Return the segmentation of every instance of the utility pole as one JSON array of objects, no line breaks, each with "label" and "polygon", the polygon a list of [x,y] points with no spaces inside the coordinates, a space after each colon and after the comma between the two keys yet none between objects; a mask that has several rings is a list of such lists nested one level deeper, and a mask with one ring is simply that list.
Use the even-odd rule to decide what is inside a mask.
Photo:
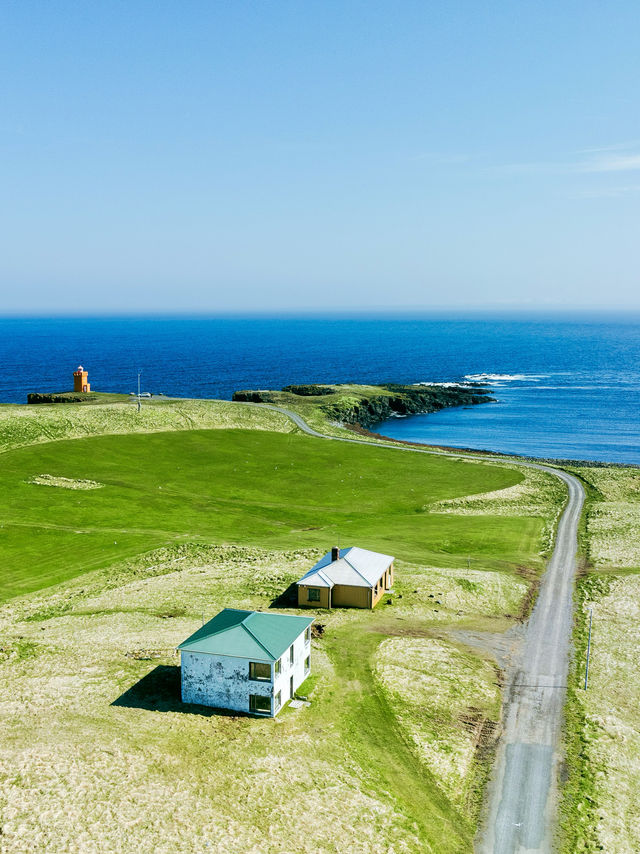
[{"label": "utility pole", "polygon": [[137,409],[139,413],[141,409],[141,396],[140,398],[141,392],[141,370],[139,370],[137,376],[138,393],[137,394]]},{"label": "utility pole", "polygon": [[591,637],[592,631],[592,624],[593,610],[594,609],[590,608],[589,629],[588,636],[587,657],[586,662],[585,679],[584,688],[586,692],[588,685],[589,664],[590,656]]}]

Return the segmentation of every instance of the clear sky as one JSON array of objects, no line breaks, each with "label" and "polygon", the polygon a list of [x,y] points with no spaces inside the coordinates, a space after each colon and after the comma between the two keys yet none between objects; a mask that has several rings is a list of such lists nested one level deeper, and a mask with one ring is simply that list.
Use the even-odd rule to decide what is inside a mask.
[{"label": "clear sky", "polygon": [[548,0],[541,2],[291,0],[130,0],[120,1],[5,0],[0,6],[0,313],[198,312],[464,308],[563,309],[574,307],[640,308],[640,7],[637,2]]}]

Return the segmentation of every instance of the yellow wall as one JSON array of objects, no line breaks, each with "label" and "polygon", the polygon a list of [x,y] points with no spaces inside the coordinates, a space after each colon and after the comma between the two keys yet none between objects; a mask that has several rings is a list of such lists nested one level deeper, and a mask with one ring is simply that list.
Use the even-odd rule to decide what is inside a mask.
[{"label": "yellow wall", "polygon": [[329,608],[329,589],[325,587],[317,588],[320,592],[320,601],[309,601],[308,596],[309,587],[298,584],[298,607],[308,607]]},{"label": "yellow wall", "polygon": [[382,576],[378,584],[378,592],[373,588],[345,585],[335,585],[330,592],[328,588],[317,588],[320,592],[320,601],[309,601],[308,594],[310,587],[298,584],[298,607],[317,607],[321,608],[340,607],[372,608],[379,602],[382,597],[393,585],[394,567],[392,563]]},{"label": "yellow wall", "polygon": [[352,586],[344,585],[335,585],[332,591],[332,606],[339,607],[346,607],[369,608],[370,604],[371,589],[367,587]]}]

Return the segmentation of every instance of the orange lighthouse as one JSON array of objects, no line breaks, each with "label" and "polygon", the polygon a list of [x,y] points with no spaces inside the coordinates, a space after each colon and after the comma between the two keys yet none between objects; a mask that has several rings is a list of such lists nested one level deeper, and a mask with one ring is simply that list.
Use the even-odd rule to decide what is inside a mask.
[{"label": "orange lighthouse", "polygon": [[88,372],[80,365],[73,374],[74,380],[74,392],[90,392],[90,385],[88,382]]}]

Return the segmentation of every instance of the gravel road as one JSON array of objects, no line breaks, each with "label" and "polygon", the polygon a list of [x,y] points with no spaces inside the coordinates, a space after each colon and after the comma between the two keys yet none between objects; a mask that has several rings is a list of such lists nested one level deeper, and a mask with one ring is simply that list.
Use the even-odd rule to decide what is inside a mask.
[{"label": "gravel road", "polygon": [[572,597],[577,547],[577,529],[585,493],[577,479],[563,472],[550,470],[567,484],[569,499],[558,526],[555,549],[542,580],[539,595],[531,617],[525,627],[524,641],[516,660],[507,675],[503,716],[503,729],[488,791],[488,808],[483,830],[477,846],[477,854],[515,854],[552,851],[554,827],[556,823],[557,789],[563,709],[566,695],[572,615]]},{"label": "gravel road", "polygon": [[[541,470],[561,479],[568,487],[568,500],[559,522],[553,554],[541,581],[540,591],[531,616],[524,628],[523,640],[506,676],[503,710],[503,726],[487,794],[484,824],[476,845],[476,854],[551,854],[556,823],[557,792],[563,713],[566,691],[572,618],[572,597],[577,554],[577,530],[584,500],[584,490],[577,479],[564,471],[545,465],[517,460],[517,464]],[[263,404],[251,404],[284,412],[302,431],[318,438],[368,445],[372,443],[356,438],[329,437],[313,429],[297,414],[284,408]],[[392,444],[377,446],[414,453],[443,454],[435,450]],[[500,457],[447,453],[447,456],[486,460],[497,464],[507,461]]]}]

